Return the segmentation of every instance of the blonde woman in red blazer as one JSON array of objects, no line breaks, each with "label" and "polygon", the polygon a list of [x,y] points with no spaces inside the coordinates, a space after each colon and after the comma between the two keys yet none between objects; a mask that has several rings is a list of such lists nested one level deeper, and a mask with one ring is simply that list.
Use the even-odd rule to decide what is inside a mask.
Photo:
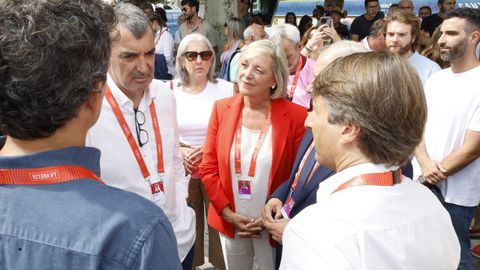
[{"label": "blonde woman in red blazer", "polygon": [[239,94],[216,102],[210,119],[200,172],[210,201],[208,216],[208,224],[220,232],[227,269],[252,269],[255,256],[258,269],[274,269],[274,250],[269,246],[268,235],[262,223],[261,210],[267,198],[282,183],[288,178],[300,143],[305,131],[304,122],[307,113],[305,108],[285,100],[288,80],[288,68],[285,56],[281,47],[267,40],[262,40],[253,43],[243,49],[239,62]]}]

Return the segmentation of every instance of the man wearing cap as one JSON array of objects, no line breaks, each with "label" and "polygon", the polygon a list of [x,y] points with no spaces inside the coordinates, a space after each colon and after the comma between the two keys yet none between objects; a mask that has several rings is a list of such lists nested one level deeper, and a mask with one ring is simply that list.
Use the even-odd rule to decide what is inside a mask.
[{"label": "man wearing cap", "polygon": [[110,31],[113,26],[114,18],[112,7],[104,1],[86,0],[45,0],[41,1],[18,0],[14,1],[0,1],[0,23],[1,27],[0,50],[0,128],[7,133],[6,141],[0,140],[0,270],[35,269],[39,270],[88,269],[116,270],[121,269],[181,269],[177,251],[175,237],[169,221],[162,210],[147,200],[135,194],[106,185],[100,177],[100,150],[85,146],[86,132],[98,119],[101,109],[111,48]]},{"label": "man wearing cap", "polygon": [[347,39],[349,38],[349,34],[348,27],[344,24],[341,23],[340,20],[343,16],[343,13],[339,6],[333,6],[330,11],[330,15],[332,19],[334,29],[340,37],[342,39]]}]

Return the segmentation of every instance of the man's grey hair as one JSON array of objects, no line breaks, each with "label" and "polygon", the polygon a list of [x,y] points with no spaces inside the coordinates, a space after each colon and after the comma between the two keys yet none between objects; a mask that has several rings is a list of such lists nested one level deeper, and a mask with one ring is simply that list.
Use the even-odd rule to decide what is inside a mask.
[{"label": "man's grey hair", "polygon": [[385,21],[384,19],[377,19],[372,25],[369,30],[369,36],[371,37],[375,37],[379,34],[378,33],[383,31],[383,28]]},{"label": "man's grey hair", "polygon": [[[122,3],[117,5],[114,9],[117,24],[126,28],[133,34],[135,38],[139,39],[143,37],[148,31],[151,27],[150,21],[145,13],[141,9],[134,5],[129,3]],[[112,41],[116,41],[120,40],[120,35],[119,31],[115,31],[112,36]]]},{"label": "man's grey hair", "polygon": [[343,57],[356,53],[368,52],[369,50],[362,46],[361,43],[349,40],[342,40],[333,43],[320,53],[328,55],[331,59],[337,59],[341,57]]},{"label": "man's grey hair", "polygon": [[274,26],[270,28],[269,35],[269,39],[275,43],[280,45],[283,40],[287,39],[295,45],[300,43],[300,33],[298,29],[298,28],[293,25],[289,24],[283,24],[285,25]]}]

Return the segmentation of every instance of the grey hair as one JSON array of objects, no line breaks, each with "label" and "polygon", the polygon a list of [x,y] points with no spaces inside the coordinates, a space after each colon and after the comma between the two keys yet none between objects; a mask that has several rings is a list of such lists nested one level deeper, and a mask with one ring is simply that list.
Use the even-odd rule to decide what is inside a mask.
[{"label": "grey hair", "polygon": [[249,26],[245,29],[243,33],[243,37],[246,39],[250,36],[255,36],[255,30],[254,30],[252,25]]},{"label": "grey hair", "polygon": [[298,28],[293,25],[289,24],[285,24],[283,25],[274,26],[270,29],[269,38],[269,39],[279,44],[285,39],[287,39],[296,45],[300,43],[300,33],[298,29]]},{"label": "grey hair", "polygon": [[210,41],[203,35],[196,33],[191,33],[184,37],[180,43],[177,51],[176,62],[175,66],[176,72],[181,84],[189,84],[189,75],[186,69],[182,66],[181,62],[181,58],[184,57],[184,60],[187,61],[183,54],[185,53],[187,48],[190,43],[195,42],[204,42],[213,54],[211,58],[211,64],[207,76],[208,80],[216,84],[216,80],[214,76],[215,67],[216,59],[216,55],[212,45]]},{"label": "grey hair", "polygon": [[376,37],[378,33],[383,32],[383,29],[385,21],[384,19],[377,19],[372,25],[369,30],[369,36],[372,37]]},{"label": "grey hair", "polygon": [[283,48],[269,40],[265,39],[253,42],[249,45],[243,48],[239,59],[239,63],[241,63],[245,60],[251,59],[260,56],[265,55],[271,57],[272,61],[272,65],[271,69],[273,74],[276,81],[276,87],[271,94],[271,99],[276,99],[285,98],[287,93],[288,80],[289,70],[286,57]]},{"label": "grey hair", "polygon": [[[139,39],[143,37],[147,33],[151,26],[149,19],[145,13],[141,9],[134,5],[129,3],[119,3],[114,9],[117,24],[126,28],[133,34],[135,38]],[[120,33],[117,29],[112,35],[112,41],[116,41],[120,40]]]},{"label": "grey hair", "polygon": [[350,40],[342,40],[335,42],[321,51],[321,54],[325,54],[329,56],[330,59],[335,59],[346,56],[356,53],[368,52],[369,50],[363,46],[359,42],[355,42]]},{"label": "grey hair", "polygon": [[236,17],[232,17],[226,24],[228,34],[227,37],[227,42],[233,40],[242,40],[245,38],[244,37],[243,33],[245,29],[245,25],[243,21],[240,19]]},{"label": "grey hair", "polygon": [[77,117],[78,111],[93,91],[99,91],[99,83],[105,82],[111,48],[111,41],[109,35],[115,23],[112,6],[102,1],[92,0],[46,0],[40,1],[18,0],[0,1],[0,130],[12,137],[25,140],[49,137],[73,118]]}]

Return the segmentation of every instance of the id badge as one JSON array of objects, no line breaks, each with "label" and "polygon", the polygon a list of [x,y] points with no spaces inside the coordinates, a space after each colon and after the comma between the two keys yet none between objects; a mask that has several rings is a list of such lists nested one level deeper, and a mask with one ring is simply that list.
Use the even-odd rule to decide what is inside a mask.
[{"label": "id badge", "polygon": [[163,180],[161,180],[161,181],[153,183],[149,186],[151,186],[151,191],[153,199],[153,201],[157,204],[164,205],[166,201],[164,191]]},{"label": "id badge", "polygon": [[250,200],[251,198],[251,181],[249,180],[240,180],[239,178],[238,183],[238,190],[239,198],[243,200]]},{"label": "id badge", "polygon": [[295,203],[291,196],[288,196],[288,197],[284,205],[281,210],[282,216],[285,218],[289,218],[290,216],[291,209],[292,209]]}]

